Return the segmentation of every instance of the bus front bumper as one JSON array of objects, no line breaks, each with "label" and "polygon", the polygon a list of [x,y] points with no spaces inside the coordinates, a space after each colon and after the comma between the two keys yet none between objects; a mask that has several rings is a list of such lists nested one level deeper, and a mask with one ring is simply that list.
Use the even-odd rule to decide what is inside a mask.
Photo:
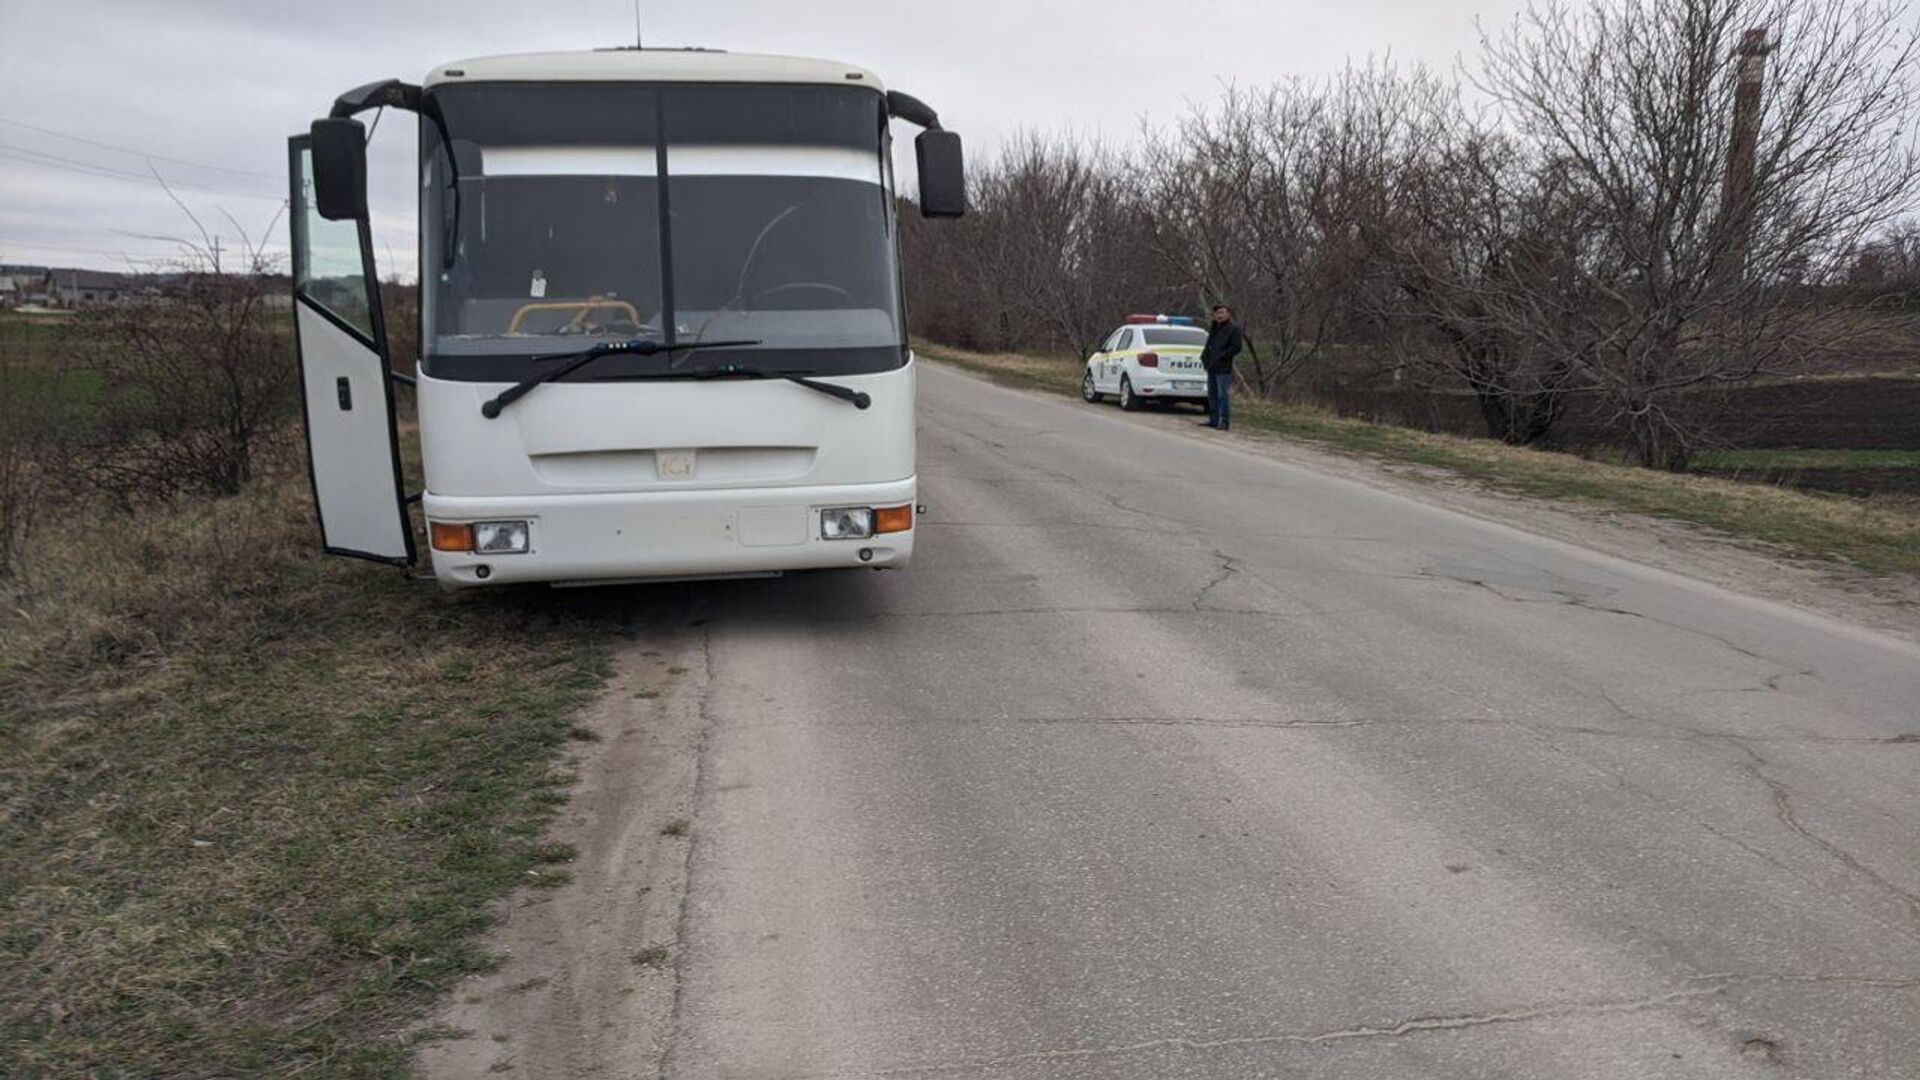
[{"label": "bus front bumper", "polygon": [[432,536],[434,523],[449,525],[496,521],[527,521],[527,551],[518,553],[443,550],[429,543],[437,582],[448,589],[512,583],[586,584],[693,577],[765,574],[804,569],[905,567],[912,555],[912,529],[857,539],[822,539],[821,510],[844,507],[884,508],[915,505],[916,477],[903,480],[873,484],[743,489],[672,490],[496,497],[423,495],[422,503]]}]

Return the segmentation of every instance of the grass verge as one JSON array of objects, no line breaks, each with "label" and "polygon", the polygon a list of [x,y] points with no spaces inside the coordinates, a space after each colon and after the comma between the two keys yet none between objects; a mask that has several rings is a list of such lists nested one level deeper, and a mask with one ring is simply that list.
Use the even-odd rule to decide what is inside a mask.
[{"label": "grass verge", "polygon": [[407,1072],[411,1026],[454,980],[491,963],[474,934],[489,922],[492,902],[516,885],[564,882],[566,849],[540,843],[547,817],[565,799],[562,757],[575,712],[601,685],[603,619],[542,590],[451,599],[394,571],[317,554],[304,475],[288,472],[237,498],[133,515],[81,511],[37,534],[25,577],[0,586],[0,1076],[31,1077],[398,1076]]},{"label": "grass verge", "polygon": [[1903,469],[1920,468],[1920,450],[1806,449],[1725,449],[1704,451],[1695,456],[1694,467],[1705,469],[1790,469],[1794,468]]},{"label": "grass verge", "polygon": [[[1378,458],[1442,468],[1514,493],[1581,502],[1702,525],[1797,556],[1842,560],[1874,573],[1920,574],[1920,512],[1901,500],[1863,500],[1699,476],[1670,474],[1529,449],[1343,418],[1312,408],[1239,398],[1233,403],[1236,427],[1257,429]],[[977,353],[917,342],[917,354],[985,375],[1001,383],[1078,396],[1082,366],[1072,358]]]}]

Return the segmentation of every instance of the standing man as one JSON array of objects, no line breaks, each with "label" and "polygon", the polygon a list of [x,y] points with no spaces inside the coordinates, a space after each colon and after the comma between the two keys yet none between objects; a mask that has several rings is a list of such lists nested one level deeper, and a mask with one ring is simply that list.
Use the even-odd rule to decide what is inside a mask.
[{"label": "standing man", "polygon": [[1229,397],[1232,383],[1234,360],[1244,346],[1243,328],[1233,319],[1231,310],[1225,304],[1215,304],[1211,311],[1211,324],[1201,358],[1208,379],[1208,419],[1205,426],[1222,431],[1229,430]]}]

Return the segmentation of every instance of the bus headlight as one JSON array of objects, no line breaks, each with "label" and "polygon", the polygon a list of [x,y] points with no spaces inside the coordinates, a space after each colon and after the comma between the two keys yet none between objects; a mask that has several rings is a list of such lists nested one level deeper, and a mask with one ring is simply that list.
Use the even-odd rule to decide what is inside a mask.
[{"label": "bus headlight", "polygon": [[866,539],[873,535],[873,510],[867,507],[826,508],[821,511],[820,537],[825,540]]},{"label": "bus headlight", "polygon": [[491,554],[524,553],[529,550],[529,522],[522,520],[509,521],[487,521],[474,523],[472,527],[474,540],[473,550],[477,553]]}]

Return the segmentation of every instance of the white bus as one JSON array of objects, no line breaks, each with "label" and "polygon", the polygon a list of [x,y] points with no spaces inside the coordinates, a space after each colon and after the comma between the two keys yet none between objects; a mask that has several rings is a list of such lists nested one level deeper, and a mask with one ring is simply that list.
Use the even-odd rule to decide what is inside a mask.
[{"label": "white bus", "polygon": [[[631,48],[474,59],[441,66],[419,86],[389,80],[350,91],[289,146],[295,313],[312,484],[326,551],[408,566],[418,558],[409,504],[420,502],[435,578],[448,589],[511,582],[586,583],[764,574],[811,568],[905,566],[911,555],[916,508],[915,373],[903,312],[889,119],[915,123],[920,212],[934,218],[965,212],[960,142],[927,106],[852,65],[793,58]],[[380,107],[419,115],[420,361],[416,381],[424,492],[404,491],[394,412],[391,365],[367,215],[365,125],[353,116]]]}]

